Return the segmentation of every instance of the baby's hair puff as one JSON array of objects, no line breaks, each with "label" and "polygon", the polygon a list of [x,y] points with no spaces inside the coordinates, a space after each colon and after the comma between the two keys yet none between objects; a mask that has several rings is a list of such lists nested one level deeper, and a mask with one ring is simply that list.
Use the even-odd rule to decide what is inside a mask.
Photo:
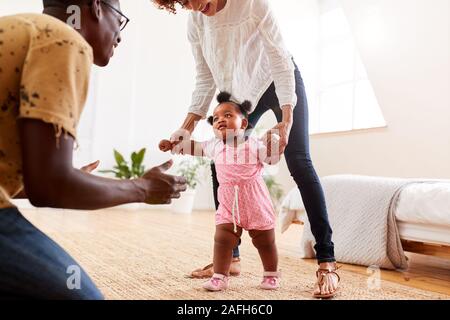
[{"label": "baby's hair puff", "polygon": [[[217,99],[217,100],[219,104],[227,103],[231,103],[237,106],[239,110],[244,117],[244,118],[248,119],[248,116],[252,108],[252,104],[250,101],[246,100],[242,103],[238,103],[232,100],[232,96],[229,92],[223,91],[218,94]],[[213,116],[210,116],[207,121],[211,125],[213,125]]]}]

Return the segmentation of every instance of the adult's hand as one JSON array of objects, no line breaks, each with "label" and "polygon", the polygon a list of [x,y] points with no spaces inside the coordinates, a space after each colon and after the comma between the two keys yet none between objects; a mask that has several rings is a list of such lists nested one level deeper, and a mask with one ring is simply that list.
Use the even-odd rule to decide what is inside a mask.
[{"label": "adult's hand", "polygon": [[279,123],[274,127],[267,133],[267,137],[268,141],[275,141],[279,139],[279,144],[278,142],[279,150],[279,154],[283,153],[287,146],[289,139],[290,132],[292,127],[292,123],[283,121]]},{"label": "adult's hand", "polygon": [[279,135],[280,139],[279,144],[279,150],[280,154],[284,152],[288,143],[291,130],[293,123],[293,106],[291,105],[284,105],[281,107],[282,111],[282,121],[275,126],[272,130],[272,132],[274,132]]},{"label": "adult's hand", "polygon": [[186,179],[183,177],[169,175],[165,173],[173,164],[173,160],[170,160],[159,166],[153,168],[146,172],[140,180],[143,182],[146,194],[145,203],[152,204],[170,204],[172,199],[180,198],[180,193],[187,189]]},{"label": "adult's hand", "polygon": [[159,149],[164,152],[171,151],[172,149],[172,143],[168,140],[161,140],[159,144]]},{"label": "adult's hand", "polygon": [[170,141],[172,145],[171,153],[174,154],[184,154],[183,150],[190,147],[190,143],[191,133],[190,131],[186,129],[180,128],[173,133],[170,138]]},{"label": "adult's hand", "polygon": [[261,141],[262,141],[266,148],[264,154],[258,154],[264,162],[271,165],[277,164],[280,160],[282,153],[279,147],[280,141],[279,130],[270,129],[261,137]]},{"label": "adult's hand", "polygon": [[82,167],[80,170],[87,173],[90,173],[95,170],[99,166],[100,162],[98,159],[97,161],[96,161],[92,163]]},{"label": "adult's hand", "polygon": [[[170,138],[170,142],[172,143],[172,154],[184,154],[183,149],[191,147],[190,141],[191,135],[195,128],[198,123],[202,118],[201,116],[193,113],[188,113],[181,127],[172,134]],[[184,140],[185,144],[180,143]]]}]

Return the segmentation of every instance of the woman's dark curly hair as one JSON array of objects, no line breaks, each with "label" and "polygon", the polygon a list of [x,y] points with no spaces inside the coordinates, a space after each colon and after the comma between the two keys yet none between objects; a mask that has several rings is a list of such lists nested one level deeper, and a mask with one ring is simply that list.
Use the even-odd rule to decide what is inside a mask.
[{"label": "woman's dark curly hair", "polygon": [[159,9],[166,10],[170,12],[171,13],[175,14],[177,13],[176,6],[177,4],[181,6],[182,8],[186,1],[182,0],[151,0],[158,8]]},{"label": "woman's dark curly hair", "polygon": [[[249,112],[250,112],[252,107],[252,103],[251,102],[246,100],[240,104],[235,102],[231,100],[231,94],[227,92],[223,91],[225,92],[220,92],[217,97],[217,100],[219,104],[227,103],[231,103],[237,106],[239,110],[244,117],[244,118],[248,119]],[[208,117],[208,123],[212,125],[213,125],[213,116]]]}]

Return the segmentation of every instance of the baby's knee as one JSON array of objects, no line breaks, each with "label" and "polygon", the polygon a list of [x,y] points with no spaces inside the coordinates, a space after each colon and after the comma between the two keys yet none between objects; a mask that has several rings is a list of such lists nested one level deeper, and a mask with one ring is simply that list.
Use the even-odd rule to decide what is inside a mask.
[{"label": "baby's knee", "polygon": [[214,238],[215,244],[223,247],[227,247],[234,248],[237,244],[239,240],[239,236],[235,234],[232,230],[222,229],[217,229]]},{"label": "baby's knee", "polygon": [[271,247],[275,245],[275,238],[273,230],[268,230],[270,231],[260,231],[256,233],[251,234],[252,240],[253,243],[255,247],[259,249],[269,247]]}]

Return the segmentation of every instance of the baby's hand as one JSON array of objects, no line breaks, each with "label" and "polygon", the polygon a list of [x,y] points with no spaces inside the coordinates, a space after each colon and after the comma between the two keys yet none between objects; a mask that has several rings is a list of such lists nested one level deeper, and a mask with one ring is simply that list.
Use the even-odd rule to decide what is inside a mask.
[{"label": "baby's hand", "polygon": [[159,149],[164,152],[171,151],[172,149],[172,143],[168,140],[162,140],[159,144]]}]

